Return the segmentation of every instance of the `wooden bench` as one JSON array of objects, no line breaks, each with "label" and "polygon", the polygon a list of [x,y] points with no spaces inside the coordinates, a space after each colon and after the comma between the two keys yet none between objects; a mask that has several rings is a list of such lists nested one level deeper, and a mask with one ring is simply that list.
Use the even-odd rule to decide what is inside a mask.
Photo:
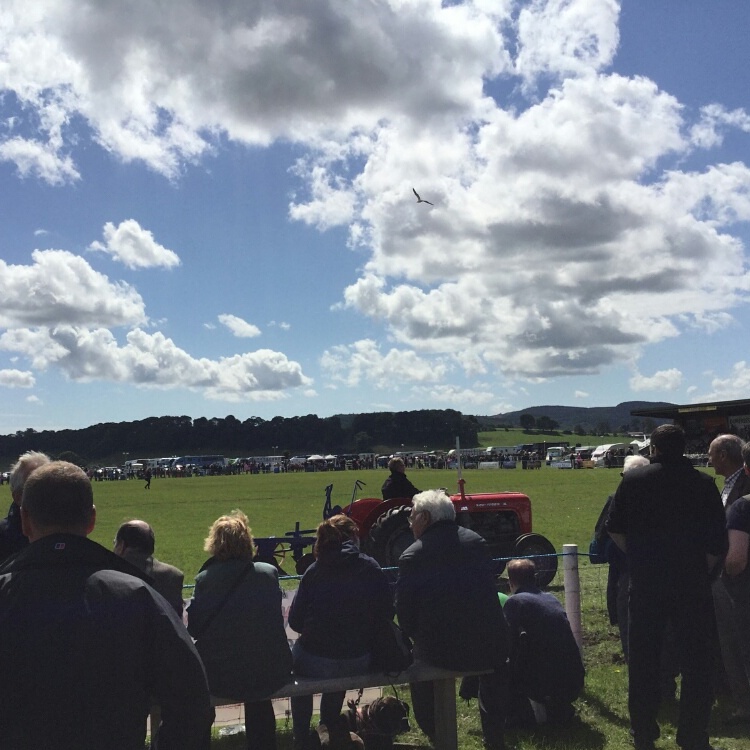
[{"label": "wooden bench", "polygon": [[[435,741],[434,746],[436,750],[458,750],[456,706],[456,680],[465,676],[482,674],[486,672],[458,672],[444,669],[416,661],[405,671],[394,677],[380,673],[370,673],[352,677],[330,678],[326,679],[296,676],[288,683],[274,693],[271,698],[289,698],[297,696],[374,687],[384,687],[392,685],[401,685],[413,682],[432,681],[434,685],[435,729]],[[234,705],[238,701],[212,697],[213,706]]]}]

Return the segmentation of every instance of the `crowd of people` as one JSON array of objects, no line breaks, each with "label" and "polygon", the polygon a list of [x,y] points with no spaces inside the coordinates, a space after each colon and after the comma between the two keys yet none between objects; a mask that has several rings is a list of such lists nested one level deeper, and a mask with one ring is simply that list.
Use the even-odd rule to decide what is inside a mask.
[{"label": "crowd of people", "polygon": [[679,713],[676,741],[683,750],[711,750],[708,731],[716,690],[726,687],[735,709],[724,723],[750,725],[750,567],[747,563],[750,544],[750,446],[735,435],[719,435],[709,444],[708,453],[716,474],[725,477],[721,491],[712,476],[697,469],[686,455],[686,436],[680,426],[665,424],[651,434],[651,457],[626,456],[620,484],[607,501],[595,529],[595,540],[612,542],[603,553],[609,563],[607,605],[611,623],[619,627],[624,657],[628,664],[631,733],[636,750],[654,750],[660,731],[657,717],[662,700],[676,698],[676,677],[680,674]]},{"label": "crowd of people", "polygon": [[[142,749],[150,712],[153,748],[208,749],[213,713],[210,696],[244,703],[248,749],[273,750],[276,746],[276,725],[270,696],[296,675],[324,678],[357,676],[375,668],[377,636],[394,618],[412,641],[416,661],[461,672],[483,672],[461,684],[461,696],[477,698],[484,744],[492,750],[504,750],[506,728],[570,723],[585,680],[581,654],[560,601],[537,587],[533,560],[524,557],[507,563],[510,597],[498,593],[495,569],[483,538],[455,522],[455,506],[443,490],[420,491],[406,479],[404,462],[394,458],[382,495],[395,491],[413,495],[409,523],[415,541],[401,555],[394,585],[375,561],[359,549],[357,527],[350,517],[335,514],[317,526],[313,562],[303,574],[287,620],[300,637],[288,648],[277,567],[256,560],[249,520],[239,509],[215,520],[203,547],[209,556],[199,572],[184,624],[181,571],[154,558],[156,536],[146,521],[134,519],[119,526],[112,552],[88,539],[96,523],[92,483],[79,467],[32,452],[21,457],[11,471],[12,506],[0,525],[0,662],[14,679],[0,681],[0,724],[8,748]],[[685,750],[711,750],[708,735],[715,671],[711,645],[719,633],[729,686],[738,707],[731,720],[750,723],[750,566],[750,447],[734,436],[718,436],[709,448],[716,473],[725,476],[723,489],[684,457],[685,439],[681,428],[664,424],[651,435],[652,458],[628,457],[620,483],[602,514],[597,532],[610,539],[610,615],[620,627],[628,668],[631,731],[636,750],[653,750],[659,734],[657,714],[667,676],[682,675],[677,743]],[[433,741],[437,731],[432,682],[415,682],[410,686],[414,716],[420,728]],[[311,738],[312,696],[291,699],[294,750],[307,750]],[[324,693],[320,708],[321,724],[333,725],[342,710],[343,691]],[[663,654],[670,649],[675,658],[665,664]]]}]

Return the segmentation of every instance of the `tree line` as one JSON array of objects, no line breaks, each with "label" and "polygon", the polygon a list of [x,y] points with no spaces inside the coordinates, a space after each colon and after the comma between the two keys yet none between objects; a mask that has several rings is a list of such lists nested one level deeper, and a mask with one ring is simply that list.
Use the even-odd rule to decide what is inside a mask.
[{"label": "tree line", "polygon": [[0,455],[10,460],[28,450],[38,450],[55,457],[75,456],[85,463],[120,464],[128,458],[170,456],[178,454],[221,454],[237,457],[257,455],[290,455],[321,452],[334,454],[371,452],[382,453],[400,450],[428,450],[453,447],[458,436],[463,447],[477,447],[479,424],[475,417],[452,410],[418,410],[405,412],[380,412],[347,417],[344,424],[339,416],[321,418],[312,414],[292,418],[276,417],[270,420],[252,417],[242,421],[233,416],[194,419],[187,416],[162,416],[131,422],[103,423],[76,430],[40,431],[29,429],[0,437]]}]

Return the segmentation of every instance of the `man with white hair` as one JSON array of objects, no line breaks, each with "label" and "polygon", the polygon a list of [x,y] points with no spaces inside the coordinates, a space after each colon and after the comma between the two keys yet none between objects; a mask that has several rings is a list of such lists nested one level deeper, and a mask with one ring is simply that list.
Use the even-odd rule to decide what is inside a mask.
[{"label": "man with white hair", "polygon": [[[485,746],[494,750],[504,750],[505,696],[507,685],[508,628],[498,599],[494,567],[485,540],[474,532],[458,525],[455,520],[455,507],[443,490],[429,490],[415,495],[409,521],[416,541],[401,554],[396,589],[396,608],[400,625],[413,640],[415,659],[452,670],[496,670],[479,678],[479,707]],[[434,695],[432,682],[410,685],[415,718],[425,734],[432,739],[435,733]]]},{"label": "man with white hair", "polygon": [[0,564],[13,555],[28,545],[28,540],[22,532],[21,523],[20,508],[24,485],[29,475],[37,468],[49,462],[50,458],[44,453],[33,451],[28,451],[20,456],[18,460],[13,466],[10,473],[9,482],[12,498],[12,502],[6,518],[0,520]]},{"label": "man with white hair", "polygon": [[[732,579],[725,574],[712,582],[712,590],[721,657],[734,711],[724,723],[750,723],[750,684],[745,666],[747,659],[743,652],[743,639],[746,635],[738,629],[736,613],[737,605],[727,588]],[[724,484],[721,493],[728,519],[734,503],[750,493],[750,476],[746,475],[743,460],[743,442],[737,435],[723,434],[716,437],[709,446],[708,454],[715,473],[724,477]]]}]

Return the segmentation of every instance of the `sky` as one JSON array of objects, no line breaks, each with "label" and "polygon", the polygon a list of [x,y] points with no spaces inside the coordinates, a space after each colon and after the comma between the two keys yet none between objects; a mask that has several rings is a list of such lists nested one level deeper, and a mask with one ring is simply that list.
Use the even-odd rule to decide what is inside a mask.
[{"label": "sky", "polygon": [[747,256],[750,239],[750,3],[727,0],[708,3],[679,0],[319,0],[301,3],[296,0],[4,0],[0,14],[0,432],[73,428],[166,415],[246,418],[451,408],[481,416],[546,404],[606,406],[630,400],[686,403],[749,397],[750,276]]}]

